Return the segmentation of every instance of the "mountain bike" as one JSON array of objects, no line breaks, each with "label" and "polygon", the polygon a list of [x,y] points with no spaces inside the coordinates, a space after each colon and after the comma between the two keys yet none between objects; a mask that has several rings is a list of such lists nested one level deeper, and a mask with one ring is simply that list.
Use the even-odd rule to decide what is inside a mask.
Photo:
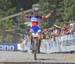
[{"label": "mountain bike", "polygon": [[32,38],[33,42],[32,40],[33,44],[33,48],[34,60],[37,60],[37,53],[38,49],[37,45],[38,41],[38,33],[32,33]]}]

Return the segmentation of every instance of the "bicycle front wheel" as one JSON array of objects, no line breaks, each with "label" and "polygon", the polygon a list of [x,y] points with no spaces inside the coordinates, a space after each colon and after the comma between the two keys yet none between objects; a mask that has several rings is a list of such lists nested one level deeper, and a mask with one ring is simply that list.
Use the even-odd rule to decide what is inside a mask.
[{"label": "bicycle front wheel", "polygon": [[34,60],[37,60],[37,38],[35,38],[34,41]]}]

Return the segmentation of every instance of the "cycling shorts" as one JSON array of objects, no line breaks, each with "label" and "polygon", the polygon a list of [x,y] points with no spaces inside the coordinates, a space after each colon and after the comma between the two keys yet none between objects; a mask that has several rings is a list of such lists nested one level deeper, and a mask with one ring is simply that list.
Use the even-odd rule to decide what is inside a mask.
[{"label": "cycling shorts", "polygon": [[30,32],[35,32],[36,33],[41,31],[38,26],[32,26],[30,30]]}]

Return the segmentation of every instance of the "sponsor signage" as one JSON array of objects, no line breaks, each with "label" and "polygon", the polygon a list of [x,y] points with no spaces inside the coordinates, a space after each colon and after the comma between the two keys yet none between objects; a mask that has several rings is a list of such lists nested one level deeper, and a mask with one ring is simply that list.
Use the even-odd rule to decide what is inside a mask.
[{"label": "sponsor signage", "polygon": [[17,50],[17,44],[15,44],[3,43],[4,44],[0,44],[0,51],[13,51]]}]

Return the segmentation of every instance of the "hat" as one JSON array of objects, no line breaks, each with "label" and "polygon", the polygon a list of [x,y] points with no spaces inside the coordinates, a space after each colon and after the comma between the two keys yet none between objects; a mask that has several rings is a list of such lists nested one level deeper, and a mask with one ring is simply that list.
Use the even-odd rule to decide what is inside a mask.
[{"label": "hat", "polygon": [[60,26],[56,25],[54,25],[54,27],[58,28],[62,28]]}]

